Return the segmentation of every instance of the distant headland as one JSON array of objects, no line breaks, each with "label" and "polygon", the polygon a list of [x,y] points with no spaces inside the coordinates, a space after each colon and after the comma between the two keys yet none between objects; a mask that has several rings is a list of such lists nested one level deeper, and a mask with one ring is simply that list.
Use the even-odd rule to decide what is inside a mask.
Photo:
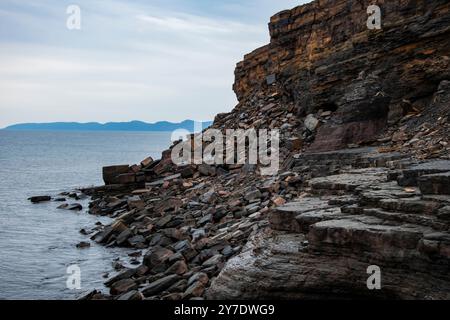
[{"label": "distant headland", "polygon": [[[153,123],[148,123],[140,121],[120,122],[109,122],[104,124],[96,122],[85,123],[71,122],[34,123],[27,123],[11,125],[2,130],[15,131],[134,131],[157,132],[168,132],[180,129],[186,130],[193,133],[197,128],[195,127],[196,122],[192,120],[186,120],[179,123],[175,123],[164,121]],[[209,127],[213,122],[201,122],[202,129]]]}]

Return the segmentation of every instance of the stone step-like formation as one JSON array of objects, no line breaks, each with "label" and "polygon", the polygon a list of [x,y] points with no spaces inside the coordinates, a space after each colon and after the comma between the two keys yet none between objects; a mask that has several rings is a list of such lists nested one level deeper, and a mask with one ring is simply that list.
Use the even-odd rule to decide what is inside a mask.
[{"label": "stone step-like formation", "polygon": [[[241,254],[230,261],[208,291],[208,296],[212,298],[260,298],[275,297],[287,299],[302,298],[332,298],[339,294],[345,297],[373,297],[411,299],[450,299],[450,213],[446,191],[450,186],[443,173],[432,175],[425,174],[442,168],[442,162],[431,161],[399,170],[401,175],[410,173],[418,168],[428,168],[423,176],[418,175],[419,185],[422,178],[425,184],[433,182],[432,194],[423,194],[418,186],[401,186],[395,181],[387,181],[393,169],[382,167],[359,169],[361,154],[338,170],[339,174],[311,179],[303,184],[305,196],[271,211],[269,215],[270,227],[265,234],[255,235]],[[371,291],[366,287],[367,268],[372,265],[380,266],[384,282],[381,291]],[[315,155],[316,165],[329,161],[328,153]],[[395,160],[389,163],[381,162],[396,168]],[[306,161],[310,155],[305,155]]]}]

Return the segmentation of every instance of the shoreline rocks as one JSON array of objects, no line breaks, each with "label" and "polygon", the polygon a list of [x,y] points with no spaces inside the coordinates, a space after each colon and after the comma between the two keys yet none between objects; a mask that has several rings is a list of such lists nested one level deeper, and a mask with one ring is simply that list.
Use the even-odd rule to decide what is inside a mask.
[{"label": "shoreline rocks", "polygon": [[42,203],[43,202],[47,202],[51,201],[51,196],[34,196],[27,199],[30,201],[34,204]]}]

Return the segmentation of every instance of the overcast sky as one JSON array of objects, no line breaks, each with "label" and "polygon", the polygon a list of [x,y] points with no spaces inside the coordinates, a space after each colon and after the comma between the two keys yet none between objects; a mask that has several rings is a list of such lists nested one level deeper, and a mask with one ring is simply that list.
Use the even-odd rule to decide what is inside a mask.
[{"label": "overcast sky", "polygon": [[[237,102],[232,89],[235,65],[247,53],[267,43],[269,39],[267,24],[271,15],[281,10],[288,9],[309,1],[295,0],[124,0],[76,0],[72,1],[50,0],[0,0],[0,127],[23,122],[77,121],[81,122],[96,121],[100,122],[140,120],[150,122],[162,120],[177,121],[188,119],[199,120],[212,120],[215,114],[230,111]],[[67,7],[74,4],[81,8],[81,30],[70,30],[66,28]]]}]

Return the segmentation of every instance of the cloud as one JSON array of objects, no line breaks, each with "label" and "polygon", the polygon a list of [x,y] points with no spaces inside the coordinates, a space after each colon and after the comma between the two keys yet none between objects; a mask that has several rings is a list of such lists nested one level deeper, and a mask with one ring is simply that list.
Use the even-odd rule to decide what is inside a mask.
[{"label": "cloud", "polygon": [[70,31],[66,29],[66,3],[62,1],[43,0],[38,3],[31,0],[3,0],[0,5],[0,127],[19,122],[60,121],[122,121],[139,119],[152,122],[160,120],[180,121],[186,119],[211,120],[217,113],[230,111],[237,102],[231,89],[235,65],[246,53],[268,42],[267,21],[278,10],[289,8],[295,1],[244,0],[216,1],[181,0],[125,1],[121,0],[101,1],[78,0],[82,14],[82,31]]},{"label": "cloud", "polygon": [[224,34],[230,34],[239,30],[243,30],[246,26],[244,24],[227,21],[217,21],[197,16],[182,14],[178,14],[178,16],[167,16],[163,17],[144,15],[138,15],[136,18],[152,27],[163,29],[164,31],[171,30],[178,32],[198,33],[211,35]]}]

